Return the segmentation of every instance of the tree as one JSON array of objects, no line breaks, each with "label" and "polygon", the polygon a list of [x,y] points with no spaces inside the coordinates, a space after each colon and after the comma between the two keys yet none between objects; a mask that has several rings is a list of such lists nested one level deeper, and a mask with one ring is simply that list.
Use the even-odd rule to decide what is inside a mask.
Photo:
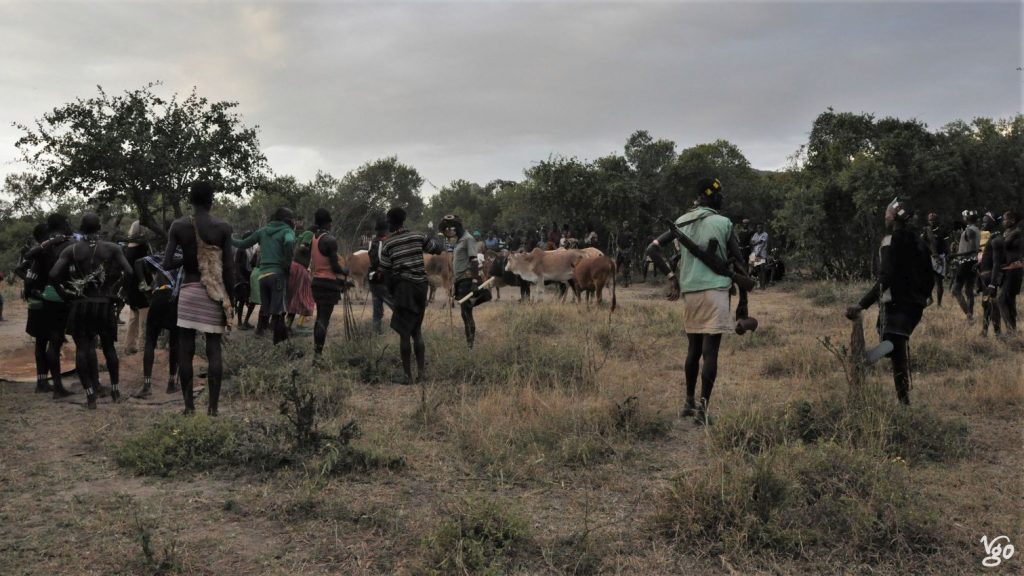
[{"label": "tree", "polygon": [[447,214],[455,214],[459,216],[470,231],[477,230],[485,233],[493,228],[500,209],[494,193],[495,189],[500,189],[500,185],[494,185],[484,186],[464,180],[456,180],[444,187],[430,199],[424,217],[436,225]]},{"label": "tree", "polygon": [[211,102],[192,91],[184,100],[176,94],[167,100],[153,92],[158,83],[151,83],[139,89],[112,96],[98,86],[98,96],[65,104],[46,114],[32,126],[14,124],[25,134],[15,143],[23,158],[41,177],[41,194],[54,199],[76,199],[87,202],[100,213],[126,209],[135,212],[144,226],[163,238],[172,219],[182,215],[189,185],[197,179],[210,179],[224,192],[237,196],[253,189],[266,172],[266,159],[259,147],[256,128],[244,126],[233,102]]},{"label": "tree", "polygon": [[750,218],[766,223],[773,212],[773,203],[766,193],[766,185],[759,173],[752,168],[740,149],[733,143],[722,139],[709,143],[700,144],[683,150],[671,167],[667,180],[673,192],[665,202],[674,208],[673,213],[687,210],[693,200],[693,186],[701,177],[716,177],[722,182],[726,199],[724,210],[729,216]]}]

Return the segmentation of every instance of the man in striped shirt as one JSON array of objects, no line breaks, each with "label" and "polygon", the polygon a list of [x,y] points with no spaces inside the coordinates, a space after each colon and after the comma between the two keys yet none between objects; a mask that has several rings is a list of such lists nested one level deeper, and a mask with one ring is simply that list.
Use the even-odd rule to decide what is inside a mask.
[{"label": "man in striped shirt", "polygon": [[384,277],[393,309],[390,327],[400,335],[400,350],[404,374],[401,384],[412,384],[411,359],[414,350],[416,358],[418,378],[424,378],[425,347],[421,329],[427,302],[428,286],[423,257],[423,252],[440,253],[435,241],[419,233],[405,229],[406,212],[401,207],[395,207],[387,212],[386,217],[390,233],[381,250],[379,269]]}]

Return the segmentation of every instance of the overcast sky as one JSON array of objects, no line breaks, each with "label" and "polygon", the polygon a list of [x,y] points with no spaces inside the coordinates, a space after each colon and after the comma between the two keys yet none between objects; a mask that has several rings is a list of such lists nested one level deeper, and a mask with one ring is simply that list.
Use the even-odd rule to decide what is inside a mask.
[{"label": "overcast sky", "polygon": [[521,179],[523,168],[554,153],[590,159],[621,150],[627,135],[640,128],[676,142],[679,149],[723,137],[737,144],[756,168],[778,169],[805,140],[813,119],[826,108],[921,119],[934,129],[954,119],[1011,116],[1021,112],[1022,14],[1020,2],[716,3],[672,2],[393,2],[65,2],[0,0],[0,175],[26,169],[16,159],[14,122],[28,123],[64,101],[94,95],[97,83],[112,93],[160,79],[166,94],[196,89],[207,98],[238,101],[246,124],[259,124],[261,142],[275,172],[309,180],[319,168],[339,176],[369,160],[394,154],[438,187],[460,177],[483,183],[496,178]]}]

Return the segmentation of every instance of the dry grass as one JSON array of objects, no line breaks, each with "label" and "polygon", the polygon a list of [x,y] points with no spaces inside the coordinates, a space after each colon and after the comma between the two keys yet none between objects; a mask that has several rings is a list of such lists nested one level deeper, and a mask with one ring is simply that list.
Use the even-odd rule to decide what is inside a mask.
[{"label": "dry grass", "polygon": [[[929,309],[911,344],[914,382],[911,410],[896,407],[887,360],[870,370],[868,393],[849,398],[841,370],[817,339],[846,340],[850,326],[839,314],[865,286],[789,283],[786,289],[753,294],[750,306],[762,325],[752,336],[726,336],[712,409],[718,423],[707,432],[675,417],[682,403],[682,365],[685,353],[679,306],[656,299],[660,286],[620,290],[617,313],[569,305],[492,303],[477,310],[478,346],[467,351],[459,318],[434,305],[427,316],[428,375],[425,387],[390,385],[400,369],[394,335],[346,342],[333,330],[324,361],[314,368],[307,338],[286,349],[235,334],[226,357],[231,374],[217,421],[166,416],[181,406],[103,405],[93,412],[31,394],[31,385],[0,387],[0,431],[9,441],[0,450],[0,574],[355,574],[978,573],[981,534],[1006,533],[1015,544],[1023,541],[1020,475],[1024,454],[1017,438],[1024,415],[1024,349],[1019,341],[984,339],[953,308]],[[316,426],[303,432],[279,413],[294,373],[302,380],[306,403],[317,414]],[[317,437],[315,450],[300,449],[295,437]],[[355,306],[360,327],[368,323],[369,307]],[[131,386],[139,374],[125,373],[124,384]]]}]

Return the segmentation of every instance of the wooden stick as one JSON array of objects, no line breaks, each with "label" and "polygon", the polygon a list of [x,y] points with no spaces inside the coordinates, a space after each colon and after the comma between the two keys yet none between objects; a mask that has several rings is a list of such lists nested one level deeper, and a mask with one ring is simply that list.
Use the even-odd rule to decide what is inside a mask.
[{"label": "wooden stick", "polygon": [[[478,289],[479,290],[487,289],[495,283],[496,277],[493,276],[479,286]],[[472,290],[471,292],[456,302],[461,305],[467,302],[473,295]]]}]

